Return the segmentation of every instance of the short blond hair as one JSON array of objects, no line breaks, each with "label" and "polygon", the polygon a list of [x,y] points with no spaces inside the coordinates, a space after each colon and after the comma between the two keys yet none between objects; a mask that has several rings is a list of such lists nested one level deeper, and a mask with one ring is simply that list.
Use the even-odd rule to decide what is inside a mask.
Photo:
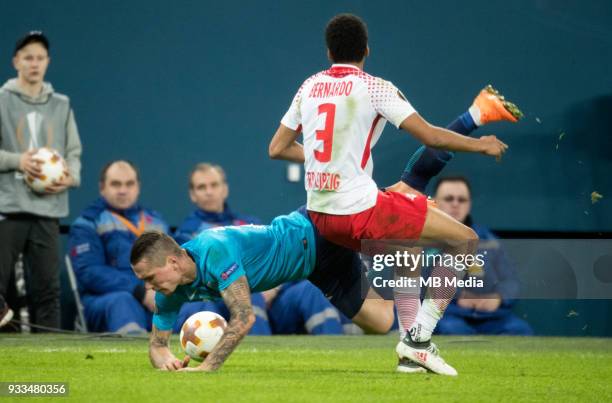
[{"label": "short blond hair", "polygon": [[212,170],[216,170],[220,175],[222,179],[223,183],[227,183],[226,174],[223,168],[219,165],[206,162],[202,162],[197,164],[191,171],[189,177],[189,188],[193,190],[193,177],[196,172],[207,172]]}]

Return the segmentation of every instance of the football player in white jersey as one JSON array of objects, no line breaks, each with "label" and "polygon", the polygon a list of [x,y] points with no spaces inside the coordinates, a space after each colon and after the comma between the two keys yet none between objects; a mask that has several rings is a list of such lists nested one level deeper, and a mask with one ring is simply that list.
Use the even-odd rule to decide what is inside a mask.
[{"label": "football player in white jersey", "polygon": [[[301,85],[270,144],[269,157],[304,163],[308,212],[319,233],[330,241],[360,251],[362,240],[377,239],[435,240],[445,243],[445,252],[452,254],[475,254],[478,238],[475,232],[428,203],[426,197],[403,181],[381,191],[371,177],[373,166],[371,152],[387,121],[411,134],[429,149],[483,153],[500,159],[509,146],[493,136],[471,138],[430,124],[418,114],[407,99],[392,83],[365,73],[363,67],[369,52],[366,24],[356,15],[342,14],[333,18],[326,27],[326,40],[331,67],[310,77]],[[456,376],[456,370],[444,362],[430,341],[432,332],[456,291],[452,286],[430,289],[422,305],[413,295],[396,292],[395,297],[401,330],[408,330],[396,348],[400,359],[407,359],[437,373]],[[494,92],[485,90],[480,94],[495,100],[482,109],[476,101],[469,112],[469,120],[476,126],[492,121],[491,112],[501,120],[516,121],[519,115]],[[449,277],[456,275],[444,267],[435,267],[432,276]],[[301,132],[305,138],[303,146],[296,141]]]}]

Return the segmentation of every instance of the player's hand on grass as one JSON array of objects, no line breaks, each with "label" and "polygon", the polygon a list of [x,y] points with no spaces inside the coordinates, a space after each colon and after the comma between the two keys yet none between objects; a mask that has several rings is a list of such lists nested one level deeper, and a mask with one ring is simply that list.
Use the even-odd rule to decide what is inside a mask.
[{"label": "player's hand on grass", "polygon": [[482,148],[481,152],[486,155],[496,157],[496,160],[499,161],[508,148],[508,145],[504,143],[495,136],[491,135],[489,136],[483,136],[479,138],[480,143],[481,141]]},{"label": "player's hand on grass", "polygon": [[38,159],[33,158],[33,156],[39,149],[32,149],[21,154],[19,162],[19,170],[24,173],[28,174],[35,177],[39,176],[41,174],[41,170],[40,166],[42,162]]},{"label": "player's hand on grass", "polygon": [[173,356],[172,356],[161,366],[160,370],[167,371],[175,371],[182,370],[188,368],[190,357],[186,355],[182,361],[177,358]]}]

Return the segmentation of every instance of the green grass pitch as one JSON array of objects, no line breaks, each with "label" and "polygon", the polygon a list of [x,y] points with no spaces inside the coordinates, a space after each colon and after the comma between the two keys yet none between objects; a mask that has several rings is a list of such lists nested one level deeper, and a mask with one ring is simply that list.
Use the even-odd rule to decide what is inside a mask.
[{"label": "green grass pitch", "polygon": [[[0,382],[64,381],[69,383],[69,396],[61,401],[148,402],[248,402],[267,401],[336,402],[389,401],[416,402],[441,401],[445,402],[540,401],[578,401],[591,402],[612,401],[612,340],[588,338],[436,337],[445,359],[459,370],[459,377],[452,378],[426,374],[407,375],[394,372],[396,361],[394,350],[396,336],[358,336],[324,337],[301,336],[248,337],[218,373],[168,373],[152,369],[147,358],[147,340],[143,338],[124,339],[58,335],[33,335],[27,336],[4,334],[0,336]],[[178,354],[178,339],[173,338],[171,347]]]}]

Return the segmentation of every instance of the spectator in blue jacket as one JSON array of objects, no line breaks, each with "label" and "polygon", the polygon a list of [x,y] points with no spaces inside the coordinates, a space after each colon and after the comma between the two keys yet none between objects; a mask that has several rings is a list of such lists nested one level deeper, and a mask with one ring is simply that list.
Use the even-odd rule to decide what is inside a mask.
[{"label": "spectator in blue jacket", "polygon": [[78,283],[87,323],[89,330],[99,332],[136,333],[145,332],[151,327],[151,314],[154,309],[154,290],[145,290],[144,283],[135,276],[131,268],[129,258],[132,245],[138,236],[146,230],[157,230],[168,232],[168,226],[157,212],[144,208],[138,204],[140,181],[138,170],[131,162],[120,160],[108,163],[101,171],[99,182],[100,197],[82,212],[70,228],[69,243],[70,256]]},{"label": "spectator in blue jacket", "polygon": [[[266,292],[252,294],[252,301],[256,322],[249,334],[262,335],[271,335],[271,326],[275,333],[293,333],[306,332],[314,334],[342,334],[342,329],[339,313],[322,294],[320,290],[307,281],[296,282]],[[190,199],[197,207],[195,211],[187,217],[177,230],[175,237],[178,243],[184,243],[202,231],[213,227],[233,225],[260,224],[260,220],[255,217],[236,214],[229,208],[227,201],[229,190],[225,173],[221,166],[207,163],[199,163],[192,171],[190,175],[189,191]],[[229,319],[229,313],[222,300],[217,302],[194,302],[183,305],[175,326],[175,331],[179,331],[182,324],[191,314],[204,310],[214,311]]]},{"label": "spectator in blue jacket", "polygon": [[482,270],[472,270],[467,274],[482,280],[484,287],[478,288],[459,288],[456,297],[445,312],[444,316],[438,323],[436,330],[437,334],[486,334],[531,335],[533,331],[527,322],[516,316],[512,311],[512,306],[520,291],[520,284],[515,270],[494,234],[484,226],[473,224],[471,216],[471,188],[467,179],[461,176],[439,178],[434,190],[435,200],[439,208],[457,220],[472,228],[480,239],[480,248],[478,253],[484,255],[485,263]]}]

